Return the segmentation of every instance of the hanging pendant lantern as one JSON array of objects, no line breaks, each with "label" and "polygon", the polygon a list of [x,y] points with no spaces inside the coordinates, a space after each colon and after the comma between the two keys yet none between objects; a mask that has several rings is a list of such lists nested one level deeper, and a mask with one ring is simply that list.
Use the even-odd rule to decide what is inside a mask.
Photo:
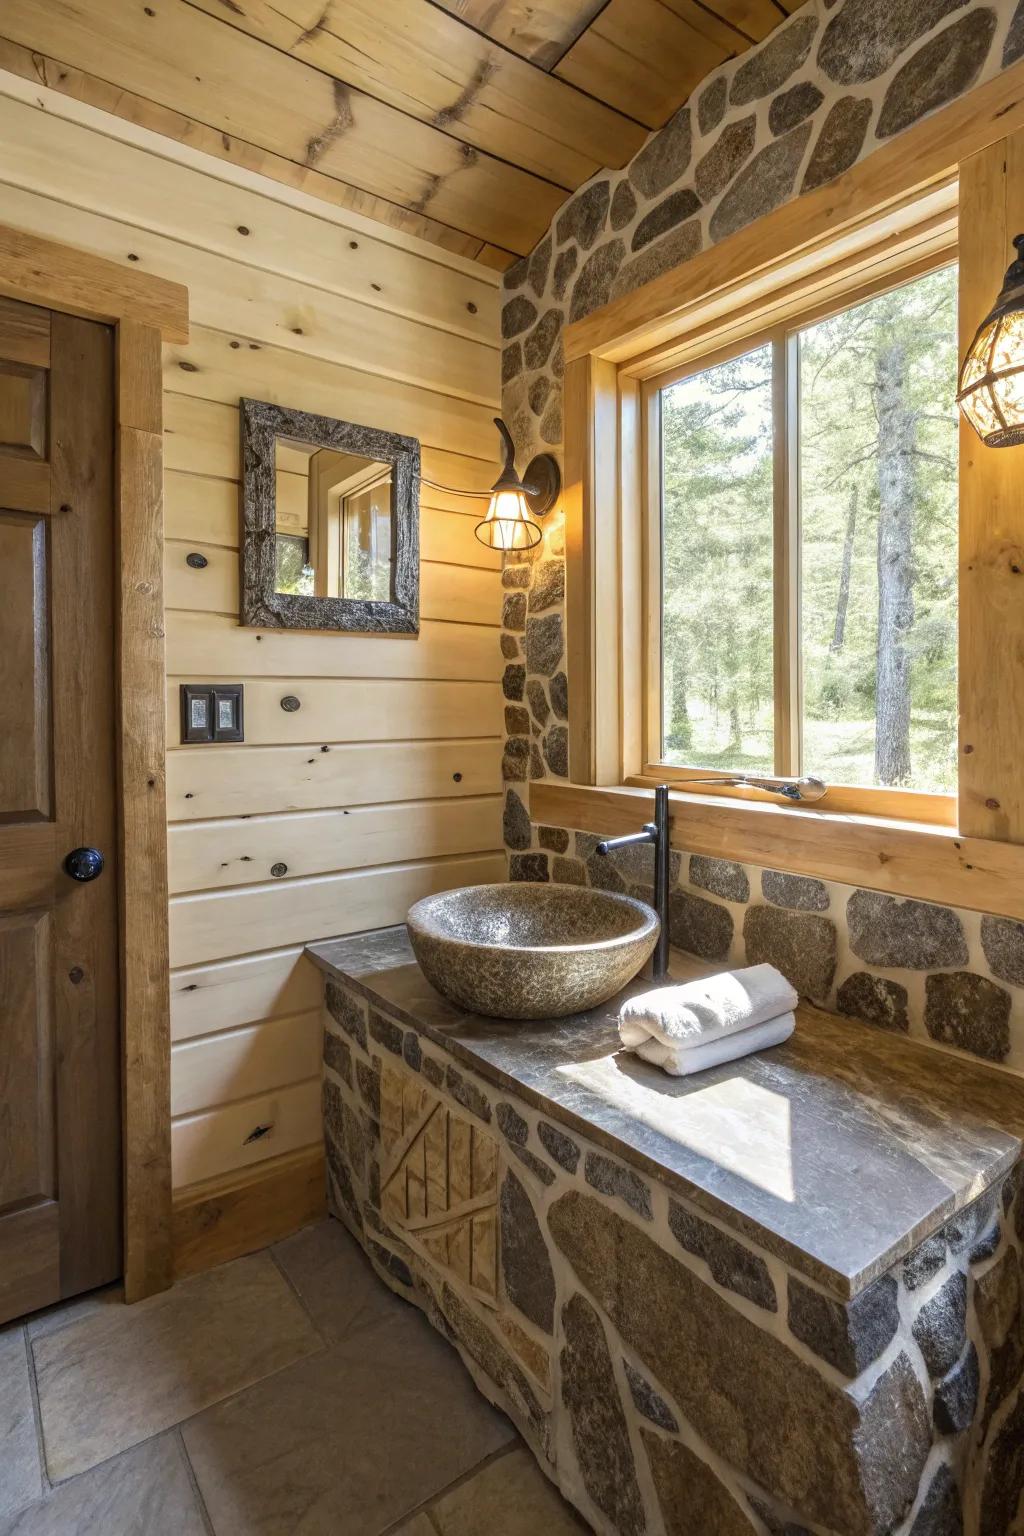
[{"label": "hanging pendant lantern", "polygon": [[992,310],[982,322],[964,359],[958,382],[957,401],[964,415],[987,446],[998,447],[1013,446],[1024,443],[1024,234],[1018,234],[1013,242],[1018,254],[1007,270],[1002,288]]}]

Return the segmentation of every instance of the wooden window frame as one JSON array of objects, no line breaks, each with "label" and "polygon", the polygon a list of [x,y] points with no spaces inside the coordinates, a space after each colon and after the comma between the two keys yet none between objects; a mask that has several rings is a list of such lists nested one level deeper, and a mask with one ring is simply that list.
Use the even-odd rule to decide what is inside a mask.
[{"label": "wooden window frame", "polygon": [[[642,644],[643,695],[642,781],[674,783],[685,779],[696,793],[701,789],[691,781],[705,777],[717,792],[731,798],[758,794],[718,783],[730,770],[666,763],[662,758],[662,610],[661,468],[659,406],[661,392],[671,385],[764,346],[772,347],[773,436],[773,591],[774,763],[768,772],[789,779],[814,770],[814,763],[801,763],[800,708],[802,700],[800,511],[798,477],[798,340],[800,331],[957,261],[955,229],[951,245],[938,244],[924,255],[910,254],[906,266],[889,267],[872,278],[854,272],[846,288],[839,274],[829,293],[778,323],[765,325],[752,309],[749,331],[736,335],[726,346],[641,377],[643,487],[641,495],[641,543],[652,599]],[[956,795],[911,789],[830,783],[827,795],[816,807],[951,826],[956,825]]]},{"label": "wooden window frame", "polygon": [[170,1047],[164,695],[162,341],[185,343],[188,339],[188,293],[183,286],[0,224],[0,295],[111,325],[115,330],[116,387],[115,394],[115,661],[118,782],[115,800],[120,855],[118,933],[121,977],[120,1002],[122,1028],[124,1288],[128,1303],[167,1288],[173,1279],[170,1117]]},{"label": "wooden window frame", "polygon": [[[799,198],[564,330],[566,613],[571,785],[537,783],[533,819],[605,833],[646,817],[650,784],[672,777],[650,762],[644,656],[652,623],[661,622],[644,534],[644,381],[774,329],[783,332],[811,309],[840,308],[950,260],[959,260],[959,342],[961,354],[999,289],[1013,234],[1024,225],[1024,63],[1018,63],[874,152],[831,184]],[[860,792],[836,788],[820,803],[786,806],[755,793],[692,786],[672,792],[679,848],[841,879],[903,894],[1024,916],[1024,670],[1024,607],[1012,582],[1024,565],[1024,499],[1019,494],[1024,449],[988,450],[960,424],[960,725],[956,799],[904,790],[878,790],[869,811]],[[783,537],[779,557],[793,564],[795,552]]]}]

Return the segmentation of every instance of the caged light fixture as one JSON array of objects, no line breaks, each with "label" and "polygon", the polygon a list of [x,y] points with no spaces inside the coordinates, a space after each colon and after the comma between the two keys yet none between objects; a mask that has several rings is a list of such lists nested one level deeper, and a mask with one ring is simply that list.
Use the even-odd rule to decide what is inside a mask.
[{"label": "caged light fixture", "polygon": [[1024,234],[1018,234],[1013,242],[1018,254],[1006,271],[1002,288],[991,311],[981,323],[963,361],[958,382],[957,400],[964,415],[987,446],[1002,447],[1024,443]]},{"label": "caged light fixture", "polygon": [[[497,416],[494,420],[502,439],[505,460],[500,474],[492,487],[488,512],[475,529],[476,537],[488,547],[502,551],[524,551],[534,547],[544,536],[535,518],[545,515],[555,505],[561,488],[561,475],[557,460],[550,454],[537,455],[531,462],[522,480],[515,470],[515,446],[504,420]],[[467,492],[426,480],[424,483],[453,494],[477,497],[487,492]]]}]

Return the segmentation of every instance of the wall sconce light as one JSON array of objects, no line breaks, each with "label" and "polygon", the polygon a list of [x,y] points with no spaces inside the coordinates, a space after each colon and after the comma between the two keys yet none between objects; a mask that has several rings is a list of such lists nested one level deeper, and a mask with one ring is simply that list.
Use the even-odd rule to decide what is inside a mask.
[{"label": "wall sconce light", "polygon": [[967,352],[959,374],[957,400],[964,415],[987,446],[1000,447],[1024,444],[1024,233],[1013,238],[1018,256],[1007,269],[1002,288],[993,308],[982,322]]},{"label": "wall sconce light", "polygon": [[[504,551],[523,551],[534,547],[542,538],[542,531],[535,519],[549,512],[557,500],[561,487],[561,474],[557,460],[550,454],[536,455],[521,480],[515,471],[515,448],[510,432],[502,419],[497,416],[494,420],[501,436],[506,460],[490,492],[490,503],[485,517],[475,528],[476,537],[488,547]],[[424,479],[425,484],[452,494],[480,498],[486,491],[464,491]]]},{"label": "wall sconce light", "polygon": [[542,530],[529,514],[542,515],[553,506],[560,488],[560,470],[552,455],[538,455],[528,467],[525,478],[521,481],[515,470],[515,448],[510,432],[502,419],[497,416],[494,420],[502,438],[505,454],[505,463],[494,485],[487,514],[475,529],[476,537],[489,547],[504,550],[527,550],[542,539]]}]

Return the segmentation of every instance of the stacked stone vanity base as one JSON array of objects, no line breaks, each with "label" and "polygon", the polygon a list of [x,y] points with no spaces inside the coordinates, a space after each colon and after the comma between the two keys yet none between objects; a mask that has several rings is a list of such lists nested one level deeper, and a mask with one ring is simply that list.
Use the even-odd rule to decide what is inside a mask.
[{"label": "stacked stone vanity base", "polygon": [[850,1300],[726,1229],[701,1210],[475,1074],[424,1035],[378,1010],[358,989],[326,981],[323,1090],[330,1207],[358,1239],[383,1283],[419,1307],[459,1352],[481,1391],[510,1416],[545,1471],[595,1530],[608,1536],[765,1536],[833,1533],[837,1536],[1013,1536],[1024,1482],[1024,1344],[1020,1264],[1024,1215],[1019,1168]]}]

